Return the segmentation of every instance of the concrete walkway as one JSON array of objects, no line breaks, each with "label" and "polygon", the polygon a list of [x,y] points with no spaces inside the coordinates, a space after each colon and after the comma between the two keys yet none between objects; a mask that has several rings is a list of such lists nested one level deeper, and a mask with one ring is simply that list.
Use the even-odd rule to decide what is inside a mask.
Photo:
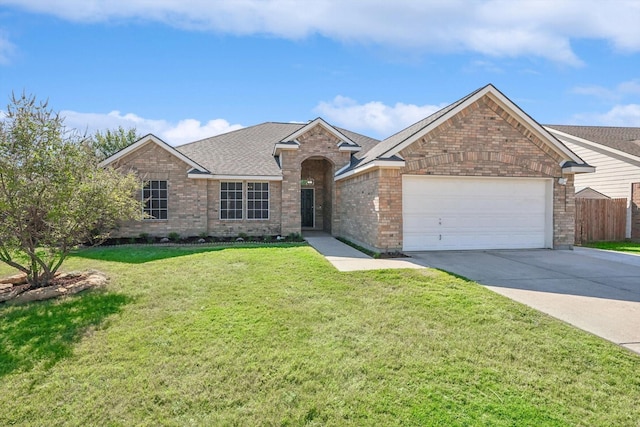
[{"label": "concrete walkway", "polygon": [[420,269],[425,267],[409,258],[379,259],[375,259],[343,243],[326,233],[320,232],[304,232],[304,238],[308,243],[328,260],[337,270],[345,272],[350,271],[387,269],[396,269],[405,268]]}]

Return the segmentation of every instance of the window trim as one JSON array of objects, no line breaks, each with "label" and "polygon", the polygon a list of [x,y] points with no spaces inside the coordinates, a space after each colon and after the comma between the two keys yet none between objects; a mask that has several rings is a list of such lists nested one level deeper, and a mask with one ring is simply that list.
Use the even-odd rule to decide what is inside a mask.
[{"label": "window trim", "polygon": [[[219,192],[218,209],[219,213],[218,217],[220,221],[266,221],[270,220],[271,210],[271,186],[269,181],[247,180],[221,180],[220,183]],[[239,184],[242,186],[241,193],[242,198],[240,199],[242,204],[240,218],[223,218],[223,211],[230,211],[226,209],[223,210],[222,205],[223,200],[229,201],[229,199],[223,199],[222,195],[223,191],[230,191],[228,190],[223,190],[223,184],[228,184],[230,183]],[[267,202],[267,209],[266,207],[267,216],[263,218],[249,218],[249,201]],[[249,199],[249,184],[257,184],[266,185],[266,199]],[[254,207],[253,212],[265,210],[263,208],[256,210]],[[262,194],[265,190],[259,190]],[[255,190],[251,190],[251,192],[255,192]]]},{"label": "window trim", "polygon": [[[244,220],[245,214],[245,184],[244,186],[245,181],[220,181],[219,202],[219,220],[224,221],[240,221]],[[223,200],[228,202],[231,199],[227,198],[223,199],[222,195],[223,191],[229,192],[229,189],[223,190],[223,184],[240,184],[241,187],[240,192],[241,197],[240,200],[241,205],[240,212],[240,218],[237,217],[233,218],[228,218],[228,212],[236,212],[239,210],[236,208],[234,209],[222,208],[222,204]],[[227,212],[227,218],[223,218],[223,212]],[[236,188],[231,191],[237,192]]]},{"label": "window trim", "polygon": [[[167,221],[169,218],[169,185],[168,180],[149,179],[144,181],[142,186],[141,197],[143,204],[142,211],[145,214],[150,216],[142,219],[145,221]],[[160,188],[162,184],[158,184],[157,190],[166,192],[164,197],[153,198],[152,191],[154,190],[152,182],[160,183],[164,182],[164,188]],[[154,209],[149,203],[155,200],[158,201],[166,201],[166,207],[164,208],[159,207]],[[152,214],[153,210],[166,213],[166,218],[161,218],[153,217]],[[149,196],[145,198],[145,191],[149,191]]]},{"label": "window trim", "polygon": [[[246,191],[247,191],[246,217],[250,221],[262,221],[270,219],[270,209],[271,205],[270,200],[270,185],[268,181],[247,181]],[[258,201],[262,202],[266,201],[267,205],[266,211],[267,215],[266,217],[256,218],[249,218],[249,184],[258,184],[267,186],[266,190],[260,190],[260,194],[266,192],[266,199],[253,199],[254,202]],[[264,209],[255,209],[255,208],[251,210],[255,213],[257,211],[264,211]],[[256,193],[255,189],[253,192]]]}]

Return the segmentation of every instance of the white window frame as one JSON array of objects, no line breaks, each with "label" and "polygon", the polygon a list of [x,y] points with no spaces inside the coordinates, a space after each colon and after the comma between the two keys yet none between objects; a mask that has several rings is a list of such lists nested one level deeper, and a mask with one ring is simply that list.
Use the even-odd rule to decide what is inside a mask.
[{"label": "white window frame", "polygon": [[[270,212],[271,208],[270,197],[271,199],[270,191],[271,187],[269,181],[251,181],[244,180],[240,181],[220,181],[219,202],[219,220],[224,221],[239,221],[243,220],[252,221],[266,221],[270,219]],[[241,197],[240,201],[241,205],[241,217],[231,218],[223,218],[223,212],[227,212],[232,211],[228,207],[223,209],[223,201],[229,202],[230,198],[223,199],[223,193],[224,191],[228,192],[229,190],[223,190],[223,184],[241,184],[241,189],[240,191]],[[266,210],[267,216],[259,218],[249,218],[249,213],[252,212],[264,211],[265,209],[261,207],[260,209],[250,208],[248,207],[251,202],[266,203],[267,205]],[[266,191],[266,199],[250,199],[249,196],[251,193],[255,194],[256,192],[263,195]],[[266,185],[266,189],[257,190],[250,190],[249,187],[253,184],[260,184],[260,186]],[[232,199],[237,201],[239,199]],[[230,190],[235,191],[238,192],[237,190]],[[238,209],[232,209],[235,211]]]},{"label": "white window frame", "polygon": [[[243,220],[245,216],[245,202],[244,204],[245,196],[245,181],[223,181],[220,183],[219,202],[219,219],[226,221],[234,221]],[[224,184],[228,185],[229,184],[240,185],[240,190],[239,192],[241,196],[239,200],[241,206],[239,210],[240,211],[240,217],[229,218],[228,215],[229,212],[234,212],[234,217],[238,211],[238,209],[236,208],[231,209],[227,207],[223,208],[223,202],[224,200],[227,204],[231,201],[238,203],[238,198],[231,199],[227,198],[223,199],[223,192],[227,192],[227,196],[230,191],[238,193],[237,187],[232,190],[227,189],[223,189]],[[223,219],[223,212],[227,212],[227,217]]]},{"label": "white window frame", "polygon": [[[169,185],[167,180],[146,180],[143,184],[142,192],[143,212],[150,216],[144,218],[144,220],[153,221],[165,221],[169,219],[169,212],[168,205],[169,193],[168,189]],[[162,212],[166,213],[166,218],[159,218],[152,216],[153,211]],[[160,192],[164,191],[166,197],[154,197],[153,194],[154,189]],[[160,205],[164,200],[166,207],[155,207],[149,205],[157,201]],[[153,183],[158,183],[158,188],[153,189]],[[164,188],[162,188],[160,183],[164,183]]]},{"label": "white window frame", "polygon": [[[268,181],[248,181],[246,187],[246,216],[247,220],[253,221],[268,220],[270,219],[270,186]],[[260,203],[265,203],[266,201],[266,217],[255,218],[250,218],[249,211],[256,212],[263,212],[265,209],[261,207],[259,210],[255,208],[251,209],[249,207],[249,202]],[[250,199],[249,195],[251,191],[253,194],[260,193],[263,195],[266,193],[266,199]],[[249,186],[253,184],[257,184],[261,186],[266,185],[266,191],[263,186],[262,189],[257,191],[255,190],[250,190]]]}]

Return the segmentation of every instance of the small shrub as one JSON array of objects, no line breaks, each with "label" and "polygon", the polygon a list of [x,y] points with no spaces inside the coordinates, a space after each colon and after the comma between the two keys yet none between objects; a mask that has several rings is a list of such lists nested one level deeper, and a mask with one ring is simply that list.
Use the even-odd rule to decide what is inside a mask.
[{"label": "small shrub", "polygon": [[140,233],[139,238],[142,241],[148,243],[153,243],[155,239],[148,233]]},{"label": "small shrub", "polygon": [[177,241],[180,239],[180,234],[176,232],[172,232],[168,234],[168,238],[172,241],[176,242]]},{"label": "small shrub", "polygon": [[269,235],[264,235],[262,240],[265,242],[271,242],[273,240],[273,236]]},{"label": "small shrub", "polygon": [[285,240],[295,242],[299,242],[303,241],[302,235],[299,233],[290,233]]},{"label": "small shrub", "polygon": [[240,232],[242,233],[239,233],[237,237],[239,238],[237,239],[241,239],[245,241],[248,240],[248,235],[246,233]]},{"label": "small shrub", "polygon": [[203,239],[207,239],[209,237],[207,232],[201,232],[198,236]]}]

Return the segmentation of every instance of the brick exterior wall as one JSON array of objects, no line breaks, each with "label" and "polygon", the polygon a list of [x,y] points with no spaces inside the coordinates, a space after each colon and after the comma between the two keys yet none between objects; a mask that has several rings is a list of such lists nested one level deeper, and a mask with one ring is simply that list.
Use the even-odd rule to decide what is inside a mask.
[{"label": "brick exterior wall", "polygon": [[373,250],[386,252],[402,249],[402,208],[401,175],[397,169],[376,169],[367,173],[361,174],[350,179],[337,181],[337,212],[340,219],[336,224],[335,235],[347,238],[362,246]]},{"label": "brick exterior wall", "polygon": [[[166,236],[172,232],[176,232],[183,236],[195,236],[207,230],[207,181],[188,179],[187,172],[192,168],[151,141],[137,150],[118,160],[112,166],[125,172],[132,170],[143,180],[168,180],[168,220],[149,220],[124,222],[112,233],[114,237],[138,237],[142,232],[154,236]],[[136,196],[141,199],[141,190]]]},{"label": "brick exterior wall", "polygon": [[[377,218],[381,228],[375,230],[355,224],[354,220],[341,220],[339,232],[343,235],[380,250],[402,249],[402,187],[401,174],[419,175],[557,178],[563,176],[560,164],[562,158],[532,132],[486,95],[466,108],[431,132],[402,150],[400,154],[405,160],[405,167],[398,171],[383,170],[349,178],[339,182],[338,189],[340,196],[341,216],[361,215],[363,221],[371,221]],[[553,178],[553,247],[558,248],[572,247],[574,241],[574,218],[575,212],[573,175],[567,175],[567,185],[561,185]],[[370,209],[375,203],[379,206],[377,212]],[[379,191],[375,193],[370,189],[377,184]]]},{"label": "brick exterior wall", "polygon": [[631,239],[640,239],[640,183],[632,183],[631,186]]},{"label": "brick exterior wall", "polygon": [[[152,142],[120,159],[112,166],[123,171],[133,170],[142,180],[168,180],[168,220],[158,220],[130,221],[121,224],[119,228],[112,233],[114,237],[136,237],[143,233],[163,237],[174,231],[183,236],[197,236],[203,233],[214,236],[225,237],[236,236],[240,233],[245,233],[251,236],[276,235],[281,234],[281,204],[282,182],[269,182],[270,208],[270,218],[266,220],[220,220],[220,181],[212,180],[187,178],[187,174],[191,167]],[[246,181],[243,181],[243,187],[246,195]],[[141,190],[136,196],[141,198]]]},{"label": "brick exterior wall", "polygon": [[[281,235],[281,205],[282,183],[275,181],[269,182],[269,200],[270,216],[268,220],[260,219],[246,219],[246,214],[244,219],[240,220],[220,220],[220,181],[210,179],[207,192],[208,200],[208,223],[207,234],[214,236],[231,237],[236,236],[241,233],[245,233],[250,236]],[[246,191],[247,181],[242,181],[244,193],[246,197]],[[246,198],[244,201],[246,207]]]},{"label": "brick exterior wall", "polygon": [[[298,138],[300,145],[299,149],[282,151],[280,161],[283,177],[282,186],[282,206],[281,210],[282,230],[283,235],[301,232],[300,198],[301,192],[300,180],[307,177],[302,175],[303,166],[313,168],[315,164],[309,161],[325,159],[325,173],[332,177],[338,169],[348,164],[350,160],[350,152],[340,152],[337,146],[339,140],[322,126],[317,125]],[[329,180],[318,181],[318,185],[322,184],[323,196],[319,197],[318,190],[316,190],[316,205],[322,202],[322,209],[316,208],[316,214],[322,210],[322,218],[319,223],[317,215],[316,220],[317,229],[319,224],[326,224],[326,221],[331,221],[332,225],[328,231],[333,229],[338,218],[332,212],[336,202],[333,179]]]}]

